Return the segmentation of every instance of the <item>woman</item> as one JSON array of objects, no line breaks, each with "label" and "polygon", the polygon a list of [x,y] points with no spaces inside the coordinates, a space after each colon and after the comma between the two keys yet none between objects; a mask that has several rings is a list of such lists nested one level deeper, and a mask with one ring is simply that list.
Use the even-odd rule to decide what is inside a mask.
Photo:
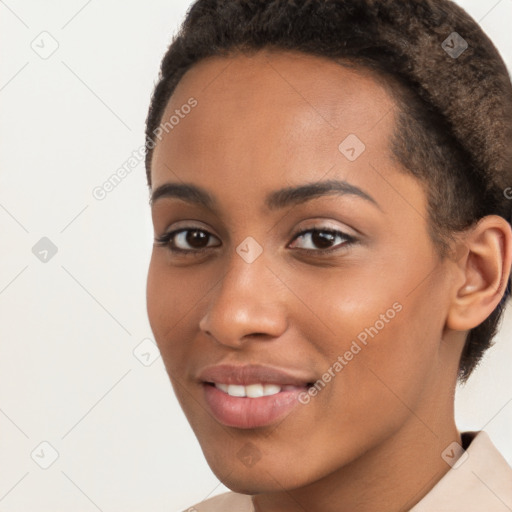
[{"label": "woman", "polygon": [[512,258],[512,234],[506,189],[512,181],[512,86],[503,59],[475,21],[451,1],[345,0],[197,0],[163,60],[147,120],[147,172],[155,236],[147,288],[149,320],[174,389],[214,474],[233,491],[190,508],[197,511],[468,511],[504,511],[512,509],[512,470],[484,432],[458,432],[452,408],[456,383],[466,381],[491,343],[507,298]]}]

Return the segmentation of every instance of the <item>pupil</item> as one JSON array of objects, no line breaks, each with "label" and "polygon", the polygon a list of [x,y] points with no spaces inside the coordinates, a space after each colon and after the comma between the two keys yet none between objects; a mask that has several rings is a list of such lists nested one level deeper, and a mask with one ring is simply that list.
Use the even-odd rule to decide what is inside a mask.
[{"label": "pupil", "polygon": [[195,230],[189,232],[186,237],[187,243],[191,246],[197,248],[201,248],[205,246],[201,245],[201,240],[204,240],[203,241],[207,239],[207,234],[201,231]]},{"label": "pupil", "polygon": [[334,236],[332,233],[322,232],[314,232],[312,236],[314,244],[322,248],[329,247],[333,241]]}]

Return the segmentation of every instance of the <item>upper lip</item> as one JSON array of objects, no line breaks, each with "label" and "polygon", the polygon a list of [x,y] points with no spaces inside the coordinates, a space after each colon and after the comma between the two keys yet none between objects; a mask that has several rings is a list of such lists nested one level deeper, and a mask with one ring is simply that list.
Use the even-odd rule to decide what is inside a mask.
[{"label": "upper lip", "polygon": [[199,380],[204,382],[240,385],[248,385],[257,383],[266,384],[273,384],[283,386],[305,386],[309,383],[314,382],[315,379],[309,379],[305,376],[301,375],[295,369],[294,371],[256,364],[244,365],[236,365],[222,364],[204,368],[199,374]]}]

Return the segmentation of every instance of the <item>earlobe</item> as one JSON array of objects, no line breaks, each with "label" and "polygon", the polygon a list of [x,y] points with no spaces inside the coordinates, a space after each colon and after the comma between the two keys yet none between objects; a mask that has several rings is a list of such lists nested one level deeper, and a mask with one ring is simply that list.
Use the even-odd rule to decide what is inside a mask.
[{"label": "earlobe", "polygon": [[455,330],[466,331],[478,326],[491,314],[498,305],[506,289],[511,270],[512,260],[512,230],[508,222],[500,216],[491,215],[483,218],[473,227],[468,230],[460,242],[465,248],[464,252],[458,252],[459,256],[454,267],[455,277],[452,292],[452,299],[446,322],[446,327]]}]

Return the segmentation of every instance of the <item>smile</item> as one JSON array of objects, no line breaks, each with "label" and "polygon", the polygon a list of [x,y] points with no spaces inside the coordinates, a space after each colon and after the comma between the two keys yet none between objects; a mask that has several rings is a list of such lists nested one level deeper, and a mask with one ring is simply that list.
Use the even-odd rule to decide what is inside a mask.
[{"label": "smile", "polygon": [[267,384],[257,383],[244,386],[244,385],[217,383],[212,384],[218,389],[232,397],[240,397],[257,398],[276,395],[282,391],[288,391],[298,389],[300,389],[295,386],[288,385],[283,387],[275,384]]},{"label": "smile", "polygon": [[296,369],[279,368],[260,365],[223,365],[209,366],[199,373],[197,379],[202,384],[206,408],[214,419],[223,425],[243,429],[266,427],[283,420],[300,403],[298,399],[300,394],[307,390],[310,383],[315,381],[314,377]]}]

